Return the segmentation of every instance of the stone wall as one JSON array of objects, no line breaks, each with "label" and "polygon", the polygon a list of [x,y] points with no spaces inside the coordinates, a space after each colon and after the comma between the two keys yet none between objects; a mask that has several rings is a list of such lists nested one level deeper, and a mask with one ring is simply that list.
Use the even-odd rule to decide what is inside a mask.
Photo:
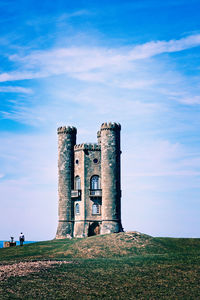
[{"label": "stone wall", "polygon": [[[78,202],[80,209],[80,213],[75,215],[74,222],[75,220],[74,227],[74,237],[84,237],[88,235],[88,228],[90,223],[96,220],[101,220],[101,215],[92,215],[92,205],[94,201],[90,196],[90,180],[93,175],[97,175],[101,178],[100,168],[101,170],[101,163],[100,148],[95,144],[85,144],[81,145],[75,145],[75,154],[74,165],[75,163],[74,170],[75,168],[74,177],[79,176],[81,179],[81,199],[74,200],[74,208]],[[94,159],[97,159],[98,163],[94,163]]]}]

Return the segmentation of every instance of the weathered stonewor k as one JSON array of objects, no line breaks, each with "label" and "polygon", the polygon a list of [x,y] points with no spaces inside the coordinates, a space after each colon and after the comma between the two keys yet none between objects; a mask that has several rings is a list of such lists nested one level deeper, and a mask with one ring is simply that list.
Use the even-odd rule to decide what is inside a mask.
[{"label": "weathered stonewor k", "polygon": [[98,144],[84,144],[76,145],[76,135],[77,131],[75,127],[58,127],[58,171],[59,179],[58,183],[59,203],[59,219],[56,238],[84,237],[99,234],[105,234],[123,231],[121,223],[121,189],[120,166],[120,157],[121,153],[120,146],[120,137],[121,125],[116,123],[103,123],[100,129],[97,133]]}]

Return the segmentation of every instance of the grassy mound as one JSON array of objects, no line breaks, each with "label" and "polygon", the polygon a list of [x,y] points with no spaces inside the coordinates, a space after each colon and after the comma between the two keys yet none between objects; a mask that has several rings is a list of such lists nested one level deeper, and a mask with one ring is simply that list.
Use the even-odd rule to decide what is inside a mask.
[{"label": "grassy mound", "polygon": [[74,239],[56,240],[34,243],[16,247],[0,249],[0,261],[7,260],[24,260],[47,259],[51,259],[80,258],[84,259],[97,258],[106,258],[130,256],[142,254],[157,253],[164,253],[167,249],[166,245],[163,245],[162,241],[147,235],[136,232],[125,232],[121,233],[95,236],[83,239]]},{"label": "grassy mound", "polygon": [[122,233],[90,237],[85,239],[57,240],[42,242],[4,249],[0,249],[0,299],[114,299],[198,299],[200,292],[199,278],[200,274],[200,239],[154,238],[150,236],[136,232],[126,232]]}]

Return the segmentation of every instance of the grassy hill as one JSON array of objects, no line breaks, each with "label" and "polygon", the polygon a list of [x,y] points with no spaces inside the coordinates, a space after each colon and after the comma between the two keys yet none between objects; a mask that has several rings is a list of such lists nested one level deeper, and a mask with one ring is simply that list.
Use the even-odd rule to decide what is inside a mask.
[{"label": "grassy hill", "polygon": [[200,239],[153,238],[153,237],[135,232],[122,233],[90,237],[85,239],[55,240],[30,244],[20,247],[0,249],[0,299],[115,299],[198,299],[200,294]]}]

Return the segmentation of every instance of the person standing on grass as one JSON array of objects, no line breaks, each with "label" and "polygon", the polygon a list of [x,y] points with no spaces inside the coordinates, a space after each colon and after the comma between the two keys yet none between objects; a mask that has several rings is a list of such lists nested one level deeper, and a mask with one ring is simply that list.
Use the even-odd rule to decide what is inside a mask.
[{"label": "person standing on grass", "polygon": [[25,240],[25,238],[22,232],[21,233],[19,237],[20,245],[21,246],[23,246],[23,244]]}]

